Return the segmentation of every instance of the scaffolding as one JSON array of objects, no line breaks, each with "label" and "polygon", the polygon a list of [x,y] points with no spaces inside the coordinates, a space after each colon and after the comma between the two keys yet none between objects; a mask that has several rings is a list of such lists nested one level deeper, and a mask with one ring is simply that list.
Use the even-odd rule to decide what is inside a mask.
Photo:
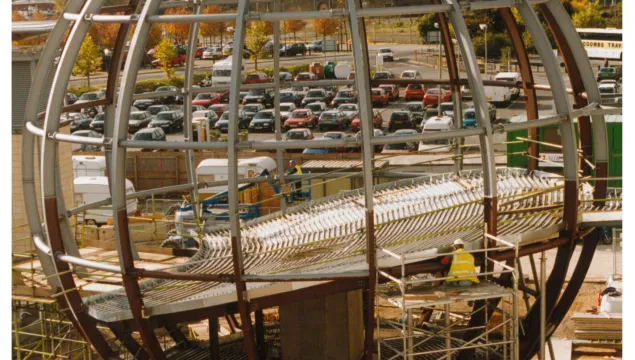
[{"label": "scaffolding", "polygon": [[[474,351],[474,358],[519,360],[518,305],[518,277],[516,269],[489,256],[493,251],[512,250],[515,256],[509,263],[516,264],[518,256],[518,245],[485,233],[482,248],[466,250],[462,253],[482,255],[483,261],[482,271],[474,275],[480,279],[480,283],[465,287],[461,287],[440,283],[452,277],[434,277],[406,276],[406,263],[445,256],[451,257],[459,253],[453,252],[424,256],[413,254],[398,254],[382,248],[379,251],[398,260],[401,264],[401,279],[378,269],[378,279],[385,278],[388,282],[378,286],[378,296],[376,300],[377,350],[379,359],[455,359],[460,351]],[[379,297],[383,299],[391,306],[402,311],[399,321],[380,317]],[[468,325],[472,316],[479,312],[485,312],[485,321],[479,325]],[[506,288],[492,281],[494,276],[507,277],[512,288]],[[443,320],[443,325],[438,325],[430,320],[434,311],[438,312],[437,319]],[[421,312],[421,322],[417,327],[414,321],[416,310]],[[393,331],[388,336],[382,338],[382,326]],[[471,311],[465,315],[458,315],[455,309],[467,309]],[[472,302],[481,302],[482,306],[469,307]],[[488,248],[488,243],[495,246]]]}]

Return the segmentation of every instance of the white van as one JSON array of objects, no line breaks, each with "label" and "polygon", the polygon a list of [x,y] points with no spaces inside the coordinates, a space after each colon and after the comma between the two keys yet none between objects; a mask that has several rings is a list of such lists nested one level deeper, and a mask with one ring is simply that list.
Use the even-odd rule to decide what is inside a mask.
[{"label": "white van", "polygon": [[[229,85],[231,81],[232,75],[232,56],[230,56],[225,59],[214,64],[212,70],[212,86]],[[241,83],[245,82],[246,74],[243,63],[241,74]]]},{"label": "white van", "polygon": [[510,89],[513,97],[516,98],[520,95],[520,90],[522,86],[522,78],[520,73],[516,72],[503,72],[496,74],[495,81],[506,81],[515,83],[517,86]]},{"label": "white van", "polygon": [[83,176],[106,176],[106,161],[105,156],[72,156],[73,179]]},{"label": "white van", "polygon": [[[81,176],[74,179],[74,206],[79,206],[103,200],[110,197],[108,178],[105,176]],[[86,224],[92,224],[101,225],[106,223],[108,218],[113,217],[112,205],[109,205],[89,210],[85,213],[78,215],[79,222],[82,218]],[[138,199],[129,199],[126,206],[128,216],[133,216],[137,211]],[[126,187],[126,196],[135,192],[132,182],[126,179],[125,185]]]},{"label": "white van", "polygon": [[508,104],[512,99],[513,94],[511,89],[506,87],[490,86],[484,86],[484,91],[488,102],[496,104]]},{"label": "white van", "polygon": [[[455,130],[455,126],[452,117],[448,116],[433,116],[426,121],[423,127],[422,133],[430,132],[447,131]],[[437,140],[428,140],[420,142],[418,150],[432,153],[449,152],[450,150],[451,139],[441,139]]]},{"label": "white van", "polygon": [[[228,159],[205,159],[197,166],[196,173],[198,182],[208,182],[228,180]],[[276,169],[276,162],[270,157],[263,156],[246,159],[240,159],[238,162],[238,174],[239,178],[249,178],[260,175],[266,169],[273,175]],[[227,190],[227,186],[214,186],[198,190],[202,200],[203,199]]]}]

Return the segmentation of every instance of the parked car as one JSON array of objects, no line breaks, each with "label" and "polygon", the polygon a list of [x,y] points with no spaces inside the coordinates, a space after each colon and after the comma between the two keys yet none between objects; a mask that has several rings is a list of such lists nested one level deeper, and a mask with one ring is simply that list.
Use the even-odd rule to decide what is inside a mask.
[{"label": "parked car", "polygon": [[[372,137],[377,137],[384,136],[384,134],[381,129],[380,129],[374,128],[376,129],[373,129]],[[375,145],[374,147],[374,151],[375,153],[379,153],[383,150],[383,145]],[[355,139],[359,141],[361,141],[362,137],[362,135],[361,131],[358,131],[355,135]],[[361,150],[361,146],[353,148],[352,149],[351,151],[356,152],[360,152]]]},{"label": "parked car", "polygon": [[412,114],[408,111],[398,110],[400,111],[394,111],[391,115],[388,125],[388,131],[392,132],[398,129],[412,129],[416,128],[416,123],[412,118]]},{"label": "parked car", "polygon": [[61,116],[60,122],[70,121],[70,132],[72,133],[79,130],[86,130],[90,129],[90,124],[93,119],[87,115],[82,113],[68,113]]},{"label": "parked car", "polygon": [[[105,89],[101,89],[101,90],[93,92],[87,92],[82,94],[79,99],[75,101],[75,104],[80,104],[100,100],[105,98]],[[87,115],[92,118],[92,117],[96,116],[99,112],[103,111],[103,106],[94,106],[92,107],[87,107],[82,109],[81,112]]]},{"label": "parked car", "polygon": [[287,72],[279,72],[279,75],[280,83],[284,85],[285,84],[289,84],[293,82],[293,76],[291,73]]},{"label": "parked car", "polygon": [[[177,53],[168,63],[168,67],[177,66],[182,66],[184,65],[186,61],[186,57],[184,53]],[[152,68],[163,67],[162,62],[160,59],[156,59],[151,62],[151,66]]]},{"label": "parked car", "polygon": [[219,118],[223,115],[222,114],[229,110],[229,105],[225,104],[215,104],[211,106],[207,109],[214,111],[217,115]]},{"label": "parked car", "polygon": [[469,85],[463,85],[461,88],[461,97],[464,99],[471,99],[472,97],[472,93],[470,88]]},{"label": "parked car", "polygon": [[[81,144],[72,144],[73,151],[80,151],[84,152],[95,151],[101,151],[103,147],[99,145]],[[101,134],[93,130],[79,130],[75,132],[74,131],[73,135],[78,136],[94,138],[101,138],[102,136]]]},{"label": "parked car", "polygon": [[399,98],[399,87],[396,85],[392,85],[384,84],[378,86],[379,88],[384,89],[384,91],[388,94],[391,101],[396,100]]},{"label": "parked car", "polygon": [[[406,142],[402,143],[396,143],[388,144],[384,145],[383,150],[382,148],[381,154],[393,154],[414,152],[418,150],[418,146],[416,142]],[[417,131],[413,129],[400,129],[395,132],[394,136],[412,135],[417,134]]]},{"label": "parked car", "polygon": [[342,112],[351,122],[357,116],[359,112],[359,109],[357,104],[349,103],[347,104],[343,104],[338,107],[337,110]]},{"label": "parked car", "polygon": [[128,130],[129,133],[134,133],[139,130],[148,126],[152,119],[152,117],[149,112],[145,111],[137,111],[129,113]]},{"label": "parked car", "polygon": [[192,117],[192,121],[203,120],[201,119],[206,119],[208,120],[210,129],[212,129],[218,119],[218,118],[217,114],[213,111],[208,109],[209,110],[200,110],[193,112]]},{"label": "parked car", "polygon": [[315,40],[307,45],[307,49],[314,52],[318,51],[323,51],[323,44],[322,40]]},{"label": "parked car", "polygon": [[245,84],[251,84],[262,83],[273,82],[272,78],[268,77],[268,75],[262,72],[253,72],[255,73],[248,74],[245,80]]},{"label": "parked car", "polygon": [[[176,94],[174,95],[166,95],[168,96],[157,97],[159,100],[161,104],[169,104],[176,103]],[[162,86],[155,89],[155,92],[179,92],[178,88],[174,86]]]},{"label": "parked car", "polygon": [[75,94],[71,93],[67,93],[66,96],[66,103],[67,105],[71,105],[75,103],[78,99],[78,98]]},{"label": "parked car", "polygon": [[402,72],[400,76],[401,79],[422,79],[422,77],[419,71],[417,70],[406,70]]},{"label": "parked car", "polygon": [[352,121],[352,119],[348,117],[342,112],[338,110],[330,110],[322,112],[318,120],[318,127],[321,132],[328,128],[335,128],[343,130],[344,129],[349,128]]},{"label": "parked car", "polygon": [[440,93],[438,88],[432,88],[427,91],[424,97],[423,103],[427,106],[432,106],[436,107],[440,103],[451,101],[451,92],[441,89],[441,99],[439,102],[439,95]]},{"label": "parked car", "polygon": [[288,44],[281,47],[280,52],[280,56],[296,56],[297,54],[306,55],[307,49],[304,43],[296,43],[294,44]]},{"label": "parked car", "polygon": [[[477,123],[476,112],[475,108],[473,105],[463,111],[463,128],[473,127],[477,127]],[[497,117],[497,112],[496,107],[492,104],[488,102],[488,110],[490,122],[495,122]]]},{"label": "parked car", "polygon": [[394,75],[389,71],[377,71],[373,76],[373,80],[385,80],[389,79],[394,78]]},{"label": "parked car", "polygon": [[160,112],[150,123],[147,127],[159,127],[163,129],[166,134],[173,131],[176,129],[183,129],[183,112],[180,110],[171,110],[169,111]]},{"label": "parked car", "polygon": [[313,81],[318,80],[317,76],[313,73],[309,72],[302,72],[300,73],[295,76],[294,81]]},{"label": "parked car", "polygon": [[265,110],[265,106],[263,104],[259,103],[251,103],[251,104],[244,105],[242,109],[245,115],[245,117],[251,121],[255,115],[259,112],[263,110]]},{"label": "parked car", "polygon": [[248,91],[240,91],[239,94],[239,102],[242,104],[245,97],[249,94]]},{"label": "parked car", "polygon": [[320,116],[322,112],[327,110],[327,106],[326,103],[322,102],[315,102],[308,104],[303,108],[311,110],[316,117]]},{"label": "parked car", "polygon": [[[228,132],[230,117],[230,112],[228,111],[221,116],[215,124],[215,128],[220,131],[226,133]],[[248,129],[249,125],[249,120],[247,120],[243,111],[239,109],[238,118],[238,129]]]},{"label": "parked car", "polygon": [[[312,131],[306,128],[299,128],[297,129],[292,129],[288,131],[284,134],[283,140],[286,141],[310,140],[315,139]],[[288,152],[300,152],[304,149],[287,149]]]},{"label": "parked car", "polygon": [[[382,115],[380,111],[375,109],[374,111],[373,109],[373,114],[372,123],[374,128],[381,129],[381,128],[383,124],[383,119]],[[358,115],[352,120],[351,125],[351,130],[353,131],[357,131],[361,129],[361,121]]]},{"label": "parked car", "polygon": [[291,91],[281,91],[280,94],[280,102],[283,103],[293,103],[297,106],[301,106],[301,104],[302,98],[298,96],[295,92]]},{"label": "parked car", "polygon": [[280,103],[280,115],[281,121],[285,121],[289,116],[290,113],[296,109],[296,107],[294,103]]},{"label": "parked car", "polygon": [[[160,128],[146,128],[140,130],[135,133],[132,139],[136,141],[166,141],[165,132]],[[149,149],[143,149],[142,147],[142,151],[146,151]]]},{"label": "parked car", "polygon": [[272,109],[268,110],[262,110],[255,114],[249,124],[248,129],[250,131],[256,132],[257,131],[268,131],[272,132],[275,131],[275,110]]},{"label": "parked car", "polygon": [[418,127],[419,127],[424,119],[427,108],[422,102],[410,102],[406,104],[406,108],[411,114],[412,119]]},{"label": "parked car", "polygon": [[394,51],[390,48],[380,48],[378,52],[378,56],[383,58],[383,61],[394,61]]},{"label": "parked car", "polygon": [[152,98],[148,99],[138,99],[133,102],[133,106],[140,110],[145,110],[149,108],[150,106],[161,103],[159,102],[161,101],[157,98]]},{"label": "parked car", "polygon": [[346,80],[355,80],[355,71],[351,71],[348,76]]},{"label": "parked car", "polygon": [[618,94],[619,92],[619,86],[615,80],[602,80],[598,86],[600,94]]},{"label": "parked car", "polygon": [[207,109],[203,106],[199,105],[192,105],[191,107],[191,111],[194,112],[204,110],[205,110]]},{"label": "parked car", "polygon": [[205,108],[209,108],[209,106],[220,103],[221,101],[221,94],[215,93],[200,93],[196,95],[196,96],[192,101],[192,105],[199,105],[204,107]]},{"label": "parked car", "polygon": [[254,90],[249,90],[249,94],[243,99],[243,105],[251,103],[262,103],[266,107],[272,107],[274,100],[273,94],[273,90],[269,89],[252,89]]},{"label": "parked car", "polygon": [[338,91],[333,99],[331,103],[331,105],[336,107],[342,104],[347,103],[357,103],[358,101],[357,95],[355,91],[353,89],[347,88],[348,89],[343,89]]},{"label": "parked car", "polygon": [[195,58],[198,59],[202,59],[203,52],[204,52],[206,48],[204,47],[198,47],[196,50],[195,54]]},{"label": "parked car", "polygon": [[290,113],[288,118],[285,120],[284,125],[285,129],[300,127],[306,127],[313,128],[317,125],[318,119],[316,115],[309,109],[296,109]]},{"label": "parked car", "polygon": [[[455,129],[454,122],[452,118],[448,116],[433,116],[425,124],[422,131],[424,133],[429,132],[450,131]],[[442,153],[451,151],[451,140],[446,138],[446,139],[430,139],[419,142],[418,151]]]},{"label": "parked car", "polygon": [[314,102],[322,102],[328,104],[330,101],[329,97],[325,89],[312,89],[308,91],[306,95],[302,101],[302,107],[306,107],[306,105],[307,105]]},{"label": "parked car", "polygon": [[[274,42],[271,40],[265,44],[264,49],[266,51],[271,55],[273,55],[273,52]],[[281,49],[284,45],[285,44],[279,44],[279,49]]]},{"label": "parked car", "polygon": [[621,74],[617,67],[602,67],[599,71],[597,76],[597,80],[598,82],[602,80],[612,80],[619,81],[621,78]]},{"label": "parked car", "polygon": [[454,106],[452,102],[444,102],[439,105],[440,107],[441,114],[445,116],[449,116],[453,118],[454,116]]},{"label": "parked car", "polygon": [[[334,140],[347,138],[348,136],[345,132],[339,131],[331,131],[324,133],[323,138],[326,139],[332,139]],[[344,146],[333,148],[329,148],[331,149],[335,152],[339,152],[340,153],[349,151],[348,150],[348,148]]]},{"label": "parked car", "polygon": [[214,46],[206,48],[203,52],[202,57],[203,60],[219,60],[223,58],[222,49],[220,46]]},{"label": "parked car", "polygon": [[427,90],[428,89],[424,86],[426,85],[416,84],[409,84],[406,89],[405,91],[404,98],[406,101],[413,100],[417,100],[422,101],[424,97]]},{"label": "parked car", "polygon": [[385,106],[389,105],[389,96],[383,89],[379,88],[372,88],[371,93],[371,100],[373,104],[373,105],[380,106]]},{"label": "parked car", "polygon": [[99,133],[103,134],[104,130],[104,125],[105,113],[101,112],[96,115],[92,120],[89,125],[90,129]]}]

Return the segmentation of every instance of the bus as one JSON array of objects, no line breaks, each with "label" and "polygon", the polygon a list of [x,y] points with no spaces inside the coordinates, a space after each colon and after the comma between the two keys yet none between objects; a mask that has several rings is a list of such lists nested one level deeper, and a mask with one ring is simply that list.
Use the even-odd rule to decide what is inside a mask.
[{"label": "bus", "polygon": [[577,31],[587,52],[589,58],[594,59],[622,60],[622,29],[606,28],[608,29],[592,28],[578,28]]}]

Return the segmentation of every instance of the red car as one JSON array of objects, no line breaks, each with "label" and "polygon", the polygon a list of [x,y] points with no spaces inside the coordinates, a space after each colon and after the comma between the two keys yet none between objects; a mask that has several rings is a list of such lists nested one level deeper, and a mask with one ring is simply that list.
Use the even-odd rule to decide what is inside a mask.
[{"label": "red car", "polygon": [[198,47],[195,54],[195,58],[198,59],[202,59],[203,52],[204,52],[206,48],[204,47]]},{"label": "red car", "polygon": [[447,102],[451,101],[451,92],[446,90],[441,89],[442,93],[441,100],[439,101],[439,88],[434,88],[428,90],[425,95],[423,101],[424,105],[428,106],[433,105],[431,106],[436,106],[440,103]]},{"label": "red car", "polygon": [[397,85],[385,84],[383,85],[379,85],[378,87],[384,90],[389,96],[390,100],[395,100],[399,98],[399,88]]},{"label": "red car", "polygon": [[[383,122],[383,118],[381,112],[377,110],[373,110],[373,120],[372,118],[373,127],[376,128],[380,129],[382,126]],[[360,130],[361,121],[358,114],[352,121],[351,124],[351,129],[352,131],[356,131]]]},{"label": "red car", "polygon": [[272,82],[273,80],[274,79],[268,77],[265,73],[261,72],[255,72],[257,73],[252,73],[246,76],[245,84],[252,84],[261,83]]},{"label": "red car", "polygon": [[[308,129],[291,129],[284,134],[284,141],[310,140],[314,139],[313,133]],[[304,149],[287,149],[287,152],[302,152]]]},{"label": "red car", "polygon": [[413,100],[423,100],[427,90],[425,86],[426,85],[416,84],[409,84],[406,89],[404,97],[406,101]]},{"label": "red car", "polygon": [[290,113],[288,118],[285,120],[284,125],[285,129],[287,130],[291,128],[302,127],[314,128],[317,124],[318,119],[316,115],[309,109],[296,109]]},{"label": "red car", "polygon": [[221,102],[222,95],[221,94],[213,93],[200,93],[192,100],[192,105],[199,105],[208,108],[212,105],[217,104]]},{"label": "red car", "polygon": [[[168,65],[169,66],[182,66],[186,63],[186,58],[185,54],[178,54],[173,58],[172,58]],[[161,67],[162,65],[161,60],[157,59],[152,61],[151,66],[154,67]]]},{"label": "red car", "polygon": [[382,89],[380,88],[373,88],[371,91],[371,97],[373,105],[377,104],[378,105],[382,105],[386,106],[389,105],[390,96]]},{"label": "red car", "polygon": [[219,118],[221,117],[224,112],[228,111],[229,107],[229,105],[227,104],[214,104],[209,107],[209,110],[211,110],[215,112]]}]

